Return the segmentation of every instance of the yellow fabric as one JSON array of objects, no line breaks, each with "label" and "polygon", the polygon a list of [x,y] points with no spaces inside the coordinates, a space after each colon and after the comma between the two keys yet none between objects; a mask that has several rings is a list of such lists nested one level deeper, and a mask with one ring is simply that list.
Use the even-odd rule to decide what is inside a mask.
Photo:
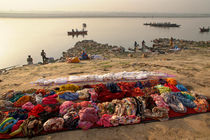
[{"label": "yellow fabric", "polygon": [[75,92],[80,89],[80,87],[76,85],[72,84],[68,84],[60,86],[60,90],[58,91],[63,91],[70,90],[71,92]]}]

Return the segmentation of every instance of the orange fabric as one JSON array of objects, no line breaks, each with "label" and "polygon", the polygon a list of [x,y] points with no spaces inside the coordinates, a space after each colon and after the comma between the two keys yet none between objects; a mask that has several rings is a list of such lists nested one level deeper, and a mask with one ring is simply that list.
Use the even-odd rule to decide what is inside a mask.
[{"label": "orange fabric", "polygon": [[177,85],[177,81],[175,79],[171,78],[168,78],[166,79],[167,83],[168,83],[175,86]]},{"label": "orange fabric", "polygon": [[74,58],[67,58],[67,62],[70,63],[79,63],[80,61],[81,60],[77,57],[72,57]]},{"label": "orange fabric", "polygon": [[17,100],[14,104],[14,106],[19,107],[23,105],[31,100],[31,96],[28,96],[26,95]]}]

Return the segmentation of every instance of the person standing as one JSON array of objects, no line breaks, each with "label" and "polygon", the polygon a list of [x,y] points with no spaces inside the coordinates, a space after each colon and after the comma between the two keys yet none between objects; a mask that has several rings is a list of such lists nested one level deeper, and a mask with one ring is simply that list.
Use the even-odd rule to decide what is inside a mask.
[{"label": "person standing", "polygon": [[170,43],[170,47],[173,48],[173,38],[171,36]]},{"label": "person standing", "polygon": [[145,41],[143,39],[142,44],[142,48],[145,47]]},{"label": "person standing", "polygon": [[134,45],[134,51],[135,53],[137,48],[138,44],[135,40]]},{"label": "person standing", "polygon": [[43,64],[46,64],[47,60],[46,53],[45,54],[44,50],[42,50],[41,55],[43,60]]},{"label": "person standing", "polygon": [[33,60],[31,56],[32,55],[28,55],[27,61],[29,66],[30,65],[33,64]]}]

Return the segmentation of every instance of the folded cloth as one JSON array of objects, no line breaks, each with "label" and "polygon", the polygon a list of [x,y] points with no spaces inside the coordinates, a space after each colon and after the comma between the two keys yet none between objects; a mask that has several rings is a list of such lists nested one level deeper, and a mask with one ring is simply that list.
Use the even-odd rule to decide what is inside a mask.
[{"label": "folded cloth", "polygon": [[59,95],[59,98],[63,99],[67,101],[72,101],[80,99],[79,98],[79,94],[77,93],[66,92],[63,94]]},{"label": "folded cloth", "polygon": [[167,78],[166,80],[168,84],[169,83],[171,85],[177,86],[175,85],[177,85],[177,81],[175,79],[171,78]]},{"label": "folded cloth", "polygon": [[50,132],[62,130],[63,129],[64,119],[62,118],[52,118],[48,120],[44,123],[43,127],[46,132]]},{"label": "folded cloth", "polygon": [[110,120],[112,117],[112,115],[104,114],[97,123],[99,126],[110,127],[112,127],[113,126],[110,121]]},{"label": "folded cloth", "polygon": [[21,133],[24,120],[19,120],[12,128],[11,133],[8,135],[12,136],[12,137]]},{"label": "folded cloth", "polygon": [[189,99],[181,93],[179,92],[172,92],[170,93],[178,98],[176,99],[179,99],[185,107],[194,108],[197,106],[191,99]]},{"label": "folded cloth", "polygon": [[176,87],[181,91],[188,91],[188,89],[182,85],[180,84],[176,85]]},{"label": "folded cloth", "polygon": [[194,102],[197,106],[193,109],[197,112],[207,112],[207,111],[209,107],[209,106],[208,102],[204,99],[198,99],[194,100]]},{"label": "folded cloth", "polygon": [[75,104],[74,102],[70,101],[66,101],[63,103],[62,104],[60,107],[60,113],[61,115],[65,115],[68,111],[69,110],[74,108]]},{"label": "folded cloth", "polygon": [[20,120],[24,120],[28,118],[28,111],[27,111],[23,109],[19,109],[15,111],[9,113],[9,117],[13,117],[15,119]]},{"label": "folded cloth", "polygon": [[42,104],[46,105],[51,104],[57,104],[58,102],[58,100],[56,98],[59,96],[57,94],[53,94],[53,95],[48,96],[42,99]]},{"label": "folded cloth", "polygon": [[17,100],[14,104],[14,106],[19,107],[20,107],[26,103],[30,101],[33,101],[32,96],[24,95],[26,96],[23,96]]},{"label": "folded cloth", "polygon": [[7,133],[11,128],[12,130],[12,128],[17,122],[17,120],[12,117],[10,117],[8,118],[1,123],[0,126],[0,133]]},{"label": "folded cloth", "polygon": [[90,107],[86,107],[88,108],[83,108],[79,111],[79,115],[80,119],[78,127],[79,127],[85,130],[90,128],[91,127],[98,121],[98,117],[97,112],[95,109],[96,108]]},{"label": "folded cloth", "polygon": [[174,95],[170,93],[166,92],[167,93],[162,93],[161,95],[166,103],[176,112],[182,113],[186,113],[187,111],[187,109],[178,98]]},{"label": "folded cloth", "polygon": [[22,107],[22,109],[24,109],[30,111],[34,108],[34,105],[30,102],[25,103]]}]

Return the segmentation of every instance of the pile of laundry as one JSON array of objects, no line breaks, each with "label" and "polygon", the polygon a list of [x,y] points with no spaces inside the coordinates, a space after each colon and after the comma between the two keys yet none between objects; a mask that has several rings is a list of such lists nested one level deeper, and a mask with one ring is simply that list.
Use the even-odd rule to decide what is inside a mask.
[{"label": "pile of laundry", "polygon": [[86,130],[91,128],[104,127],[111,127],[115,126],[140,123],[144,121],[156,120],[165,121],[174,117],[184,116],[184,115],[210,111],[209,102],[208,98],[197,93],[190,91],[185,87],[174,79],[172,78],[157,78],[134,82],[108,82],[105,84],[84,85],[80,86],[72,84],[67,84],[51,89],[31,89],[17,92],[12,90],[7,92],[8,93],[1,94],[0,101],[0,138],[29,137],[67,130],[81,129]]}]

